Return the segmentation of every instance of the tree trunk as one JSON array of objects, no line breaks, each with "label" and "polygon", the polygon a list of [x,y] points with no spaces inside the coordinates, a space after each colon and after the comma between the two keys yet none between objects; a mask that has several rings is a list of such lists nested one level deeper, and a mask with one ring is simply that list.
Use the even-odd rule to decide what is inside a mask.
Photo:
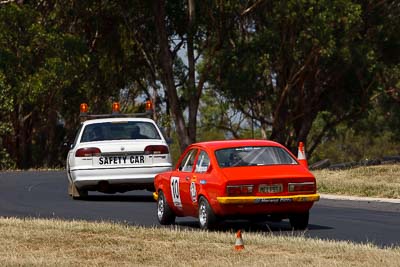
[{"label": "tree trunk", "polygon": [[189,74],[188,72],[189,100],[189,109],[188,132],[189,138],[191,143],[194,143],[196,141],[197,123],[197,116],[199,101],[199,97],[197,97],[195,79],[195,70],[194,47],[193,36],[194,30],[195,8],[193,0],[188,0],[189,13],[188,16],[187,44],[188,62]]},{"label": "tree trunk", "polygon": [[47,124],[46,129],[47,127],[46,150],[46,156],[45,154],[46,159],[45,166],[49,167],[54,165],[56,163],[57,157],[57,153],[56,130],[57,118],[57,114],[55,110],[51,108],[49,108],[47,116]]},{"label": "tree trunk", "polygon": [[153,5],[157,35],[160,52],[160,64],[162,73],[162,77],[163,83],[168,93],[168,100],[178,136],[179,136],[179,145],[182,152],[190,143],[190,139],[186,130],[186,128],[182,109],[179,102],[177,91],[174,81],[173,68],[173,62],[168,40],[166,28],[165,0],[154,0]]},{"label": "tree trunk", "polygon": [[16,162],[17,168],[22,169],[27,169],[31,167],[32,153],[31,146],[32,136],[32,132],[31,113],[24,116],[24,109],[21,104],[18,107],[17,115],[15,116],[16,120],[14,123],[14,129],[16,136],[16,146],[15,144],[16,152]]}]

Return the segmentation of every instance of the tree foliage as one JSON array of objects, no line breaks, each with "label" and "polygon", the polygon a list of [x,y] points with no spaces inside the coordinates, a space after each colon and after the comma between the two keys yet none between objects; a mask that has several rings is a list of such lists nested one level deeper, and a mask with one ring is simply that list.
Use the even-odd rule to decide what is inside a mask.
[{"label": "tree foliage", "polygon": [[395,0],[379,1],[323,0],[245,1],[229,0],[225,1],[161,0],[141,1],[109,0],[69,1],[42,0],[38,1],[8,1],[0,5],[0,168],[18,167],[53,166],[62,165],[65,158],[64,139],[72,139],[79,122],[78,107],[81,102],[88,102],[93,113],[108,113],[110,101],[119,100],[123,105],[123,110],[132,111],[140,109],[136,99],[151,98],[156,105],[155,119],[166,127],[168,136],[176,136],[180,151],[197,140],[250,137],[271,138],[293,149],[298,141],[308,141],[308,152],[313,152],[321,144],[339,136],[336,127],[354,128],[354,134],[359,133],[363,123],[374,114],[383,119],[377,131],[389,131],[390,140],[398,140],[400,125],[399,117],[400,41],[397,29],[400,24],[400,5]]},{"label": "tree foliage", "polygon": [[[392,27],[384,27],[388,23],[399,26],[398,5],[394,2],[385,2],[379,5],[373,1],[360,3],[353,1],[260,1],[246,10],[246,4],[236,8],[224,18],[226,24],[235,25],[234,29],[227,32],[226,42],[214,61],[219,68],[213,78],[214,89],[219,90],[231,100],[239,110],[258,121],[266,133],[270,129],[269,138],[279,141],[289,147],[294,148],[299,141],[309,141],[313,151],[328,130],[343,121],[356,121],[370,109],[370,99],[376,91],[384,85],[379,78],[386,63],[383,55],[387,52],[382,46],[382,36],[391,36],[397,40],[390,41],[399,44]],[[319,131],[311,139],[309,134],[315,119],[320,112],[324,112],[324,124]],[[383,9],[388,21],[377,15],[382,14]],[[397,58],[392,64],[399,63]]]}]

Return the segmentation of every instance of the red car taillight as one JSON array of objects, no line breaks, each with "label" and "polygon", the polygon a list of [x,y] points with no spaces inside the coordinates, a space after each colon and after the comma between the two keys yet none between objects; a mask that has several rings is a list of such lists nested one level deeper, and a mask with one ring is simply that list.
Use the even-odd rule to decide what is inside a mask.
[{"label": "red car taillight", "polygon": [[315,192],[316,189],[315,184],[314,182],[304,182],[302,183],[289,183],[288,186],[288,191],[291,192]]},{"label": "red car taillight", "polygon": [[144,152],[145,155],[152,154],[168,154],[169,152],[169,150],[167,146],[161,145],[148,145],[150,146],[146,146]]},{"label": "red car taillight", "polygon": [[230,185],[226,187],[228,197],[229,196],[234,196],[249,195],[253,194],[254,185]]},{"label": "red car taillight", "polygon": [[94,147],[89,147],[87,148],[81,148],[76,151],[75,156],[78,157],[87,157],[100,156],[101,152],[102,151],[98,148]]}]

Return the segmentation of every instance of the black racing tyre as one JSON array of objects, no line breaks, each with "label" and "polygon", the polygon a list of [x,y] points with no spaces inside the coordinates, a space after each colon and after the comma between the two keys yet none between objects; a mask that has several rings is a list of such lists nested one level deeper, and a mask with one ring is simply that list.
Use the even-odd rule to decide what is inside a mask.
[{"label": "black racing tyre", "polygon": [[161,191],[159,191],[158,199],[157,204],[157,216],[158,220],[161,225],[170,225],[175,223],[175,215],[168,204],[165,197],[164,193]]},{"label": "black racing tyre", "polygon": [[200,228],[204,230],[209,229],[213,229],[217,225],[218,219],[214,212],[209,204],[209,203],[205,197],[201,196],[199,199],[199,208],[198,212],[199,224]]},{"label": "black racing tyre", "polygon": [[289,216],[289,220],[292,228],[295,230],[303,230],[307,228],[309,221],[309,211],[302,213],[294,213]]}]

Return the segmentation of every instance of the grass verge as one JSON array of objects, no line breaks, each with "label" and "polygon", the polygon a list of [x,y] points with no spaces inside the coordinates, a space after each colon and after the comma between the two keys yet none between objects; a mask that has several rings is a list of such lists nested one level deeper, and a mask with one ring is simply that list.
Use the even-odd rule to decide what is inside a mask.
[{"label": "grass verge", "polygon": [[147,228],[109,223],[97,223],[82,221],[70,221],[35,219],[0,218],[0,259],[3,266],[160,266],[294,266],[298,267],[305,266],[397,266],[400,261],[400,247],[395,247],[382,249],[370,244],[355,244],[346,242],[326,241],[301,237],[275,236],[269,233],[243,233],[245,249],[239,252],[234,250],[235,237],[234,233],[218,232],[209,232],[163,228]]},{"label": "grass verge", "polygon": [[395,165],[383,165],[364,167],[359,167],[346,170],[337,170],[333,171],[329,170],[320,170],[312,171],[317,180],[318,190],[319,193],[325,193],[356,196],[369,197],[400,198],[400,164]]}]

